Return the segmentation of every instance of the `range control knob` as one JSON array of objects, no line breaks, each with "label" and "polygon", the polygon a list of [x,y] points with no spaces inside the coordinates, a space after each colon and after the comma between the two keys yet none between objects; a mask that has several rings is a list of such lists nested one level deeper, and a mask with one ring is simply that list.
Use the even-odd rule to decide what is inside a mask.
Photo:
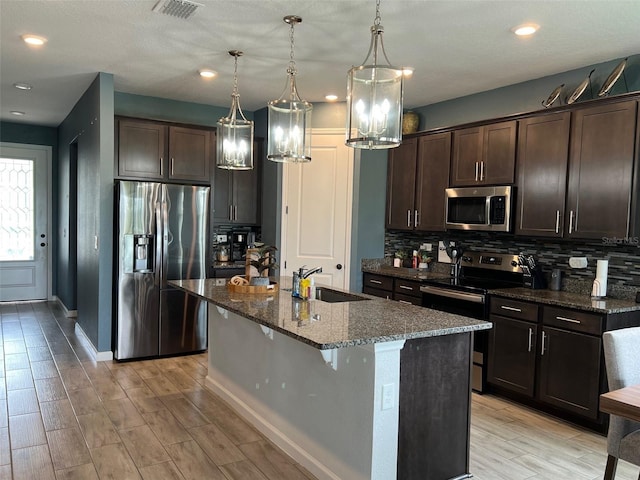
[{"label": "range control knob", "polygon": [[473,261],[472,257],[468,256],[462,256],[462,260],[465,262],[470,263],[474,262]]}]

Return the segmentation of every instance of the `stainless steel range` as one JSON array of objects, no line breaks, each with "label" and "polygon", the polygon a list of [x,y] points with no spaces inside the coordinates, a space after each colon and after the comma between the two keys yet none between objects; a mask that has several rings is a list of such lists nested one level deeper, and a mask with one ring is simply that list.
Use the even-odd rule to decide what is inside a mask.
[{"label": "stainless steel range", "polygon": [[[452,267],[452,276],[426,280],[420,289],[423,293],[423,306],[426,307],[479,319],[488,320],[489,312],[488,291],[492,289],[523,286],[523,275],[518,255],[476,252],[466,252],[458,259],[460,268]],[[473,376],[472,389],[481,392],[485,390],[488,341],[488,331],[480,331],[474,337]]]}]

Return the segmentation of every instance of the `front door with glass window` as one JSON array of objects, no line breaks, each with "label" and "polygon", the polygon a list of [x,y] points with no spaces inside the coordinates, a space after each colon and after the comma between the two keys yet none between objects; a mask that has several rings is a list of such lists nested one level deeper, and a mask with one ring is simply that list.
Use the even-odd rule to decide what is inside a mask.
[{"label": "front door with glass window", "polygon": [[47,298],[48,259],[47,198],[47,176],[50,147],[12,144],[0,144],[0,301],[38,300]]}]

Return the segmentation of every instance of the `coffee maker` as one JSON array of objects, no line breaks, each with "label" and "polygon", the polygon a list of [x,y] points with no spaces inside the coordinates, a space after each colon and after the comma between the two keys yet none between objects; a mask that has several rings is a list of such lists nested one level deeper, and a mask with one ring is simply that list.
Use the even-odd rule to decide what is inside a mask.
[{"label": "coffee maker", "polygon": [[255,240],[255,232],[249,230],[232,231],[230,243],[231,247],[231,261],[239,261],[243,260],[247,249],[253,247]]}]

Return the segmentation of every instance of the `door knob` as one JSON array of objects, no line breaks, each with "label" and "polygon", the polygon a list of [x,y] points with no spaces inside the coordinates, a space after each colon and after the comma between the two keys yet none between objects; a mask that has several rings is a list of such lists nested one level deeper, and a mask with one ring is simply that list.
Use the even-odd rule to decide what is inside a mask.
[{"label": "door knob", "polygon": [[342,264],[337,264],[336,267],[339,271],[340,270],[342,269]]},{"label": "door knob", "polygon": [[45,238],[45,234],[41,234],[40,236],[41,238]]},{"label": "door knob", "polygon": [[44,242],[40,244],[41,247],[45,247],[46,245]]}]

